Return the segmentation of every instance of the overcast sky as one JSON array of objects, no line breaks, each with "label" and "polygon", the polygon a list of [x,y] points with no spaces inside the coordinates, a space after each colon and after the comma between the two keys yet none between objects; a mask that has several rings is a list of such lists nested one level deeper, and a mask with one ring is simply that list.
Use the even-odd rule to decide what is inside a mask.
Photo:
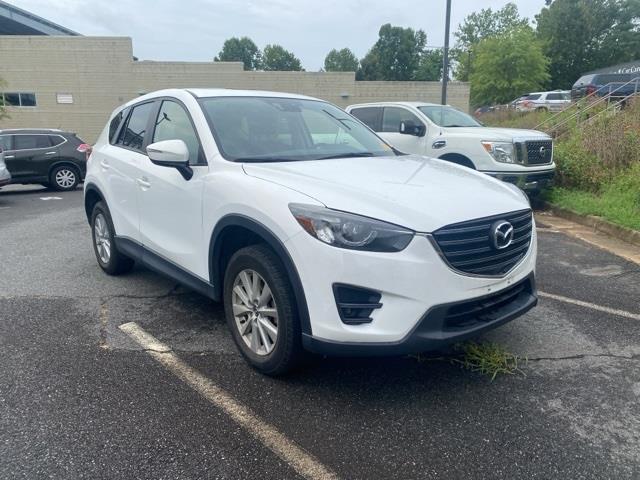
[{"label": "overcast sky", "polygon": [[[220,50],[225,39],[232,36],[250,36],[260,49],[269,43],[277,43],[292,51],[300,58],[305,69],[313,71],[322,67],[326,53],[333,48],[349,48],[361,59],[376,40],[379,28],[384,23],[425,30],[429,45],[440,46],[444,43],[445,0],[100,0],[8,0],[8,2],[85,35],[130,36],[133,40],[134,54],[141,60],[210,61]],[[458,25],[468,13],[488,7],[499,10],[508,0],[452,0],[452,36]],[[531,19],[544,6],[544,0],[520,0],[515,2],[522,15]]]}]

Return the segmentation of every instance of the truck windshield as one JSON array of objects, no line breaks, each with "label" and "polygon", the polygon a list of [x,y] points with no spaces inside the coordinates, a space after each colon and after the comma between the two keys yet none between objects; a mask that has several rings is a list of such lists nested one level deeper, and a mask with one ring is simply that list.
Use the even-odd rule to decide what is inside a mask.
[{"label": "truck windshield", "polygon": [[418,109],[428,117],[433,122],[437,125],[443,127],[481,127],[482,125],[472,117],[467,114],[448,106],[419,106]]},{"label": "truck windshield", "polygon": [[313,100],[269,97],[208,97],[199,100],[222,155],[228,160],[242,162],[277,162],[395,155],[394,150],[355,118],[328,103]]}]

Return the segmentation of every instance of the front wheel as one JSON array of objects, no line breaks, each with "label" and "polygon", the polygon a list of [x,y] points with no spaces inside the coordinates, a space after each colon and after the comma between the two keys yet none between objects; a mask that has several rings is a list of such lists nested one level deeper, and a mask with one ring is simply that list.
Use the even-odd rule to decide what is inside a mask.
[{"label": "front wheel", "polygon": [[226,270],[224,282],[224,302],[226,319],[236,344],[249,364],[261,372],[270,375],[281,375],[296,367],[302,359],[301,330],[295,299],[287,274],[280,260],[273,251],[263,245],[255,245],[241,249],[233,255]]}]

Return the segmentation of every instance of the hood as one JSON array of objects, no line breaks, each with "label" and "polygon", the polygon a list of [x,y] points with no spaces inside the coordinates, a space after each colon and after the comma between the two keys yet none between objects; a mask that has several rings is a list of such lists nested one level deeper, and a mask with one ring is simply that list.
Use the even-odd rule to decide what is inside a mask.
[{"label": "hood", "polygon": [[458,136],[468,138],[477,138],[481,140],[494,141],[505,141],[510,142],[514,140],[547,139],[551,138],[545,133],[540,131],[532,130],[509,128],[470,127],[449,127],[441,129],[443,136]]},{"label": "hood", "polygon": [[478,172],[446,162],[414,155],[385,157],[349,158],[329,160],[244,164],[245,171],[248,175],[278,184],[310,196],[330,208],[367,216],[392,223],[422,232],[430,232],[452,223],[529,208],[528,202],[521,193],[501,182]]}]

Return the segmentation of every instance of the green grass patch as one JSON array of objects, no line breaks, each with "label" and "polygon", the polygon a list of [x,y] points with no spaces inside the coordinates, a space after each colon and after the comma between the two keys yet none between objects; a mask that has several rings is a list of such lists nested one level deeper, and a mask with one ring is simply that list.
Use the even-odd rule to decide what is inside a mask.
[{"label": "green grass patch", "polygon": [[547,195],[547,200],[554,205],[571,210],[584,215],[592,215],[601,217],[613,223],[636,230],[640,231],[640,165],[639,165],[605,185],[596,193],[558,187],[552,189]]},{"label": "green grass patch", "polygon": [[420,361],[445,361],[471,371],[480,373],[488,376],[493,380],[499,375],[513,375],[518,374],[525,376],[520,366],[528,360],[508,351],[499,344],[488,342],[479,343],[468,341],[454,346],[452,355],[436,357],[422,356],[420,355],[412,357]]}]

